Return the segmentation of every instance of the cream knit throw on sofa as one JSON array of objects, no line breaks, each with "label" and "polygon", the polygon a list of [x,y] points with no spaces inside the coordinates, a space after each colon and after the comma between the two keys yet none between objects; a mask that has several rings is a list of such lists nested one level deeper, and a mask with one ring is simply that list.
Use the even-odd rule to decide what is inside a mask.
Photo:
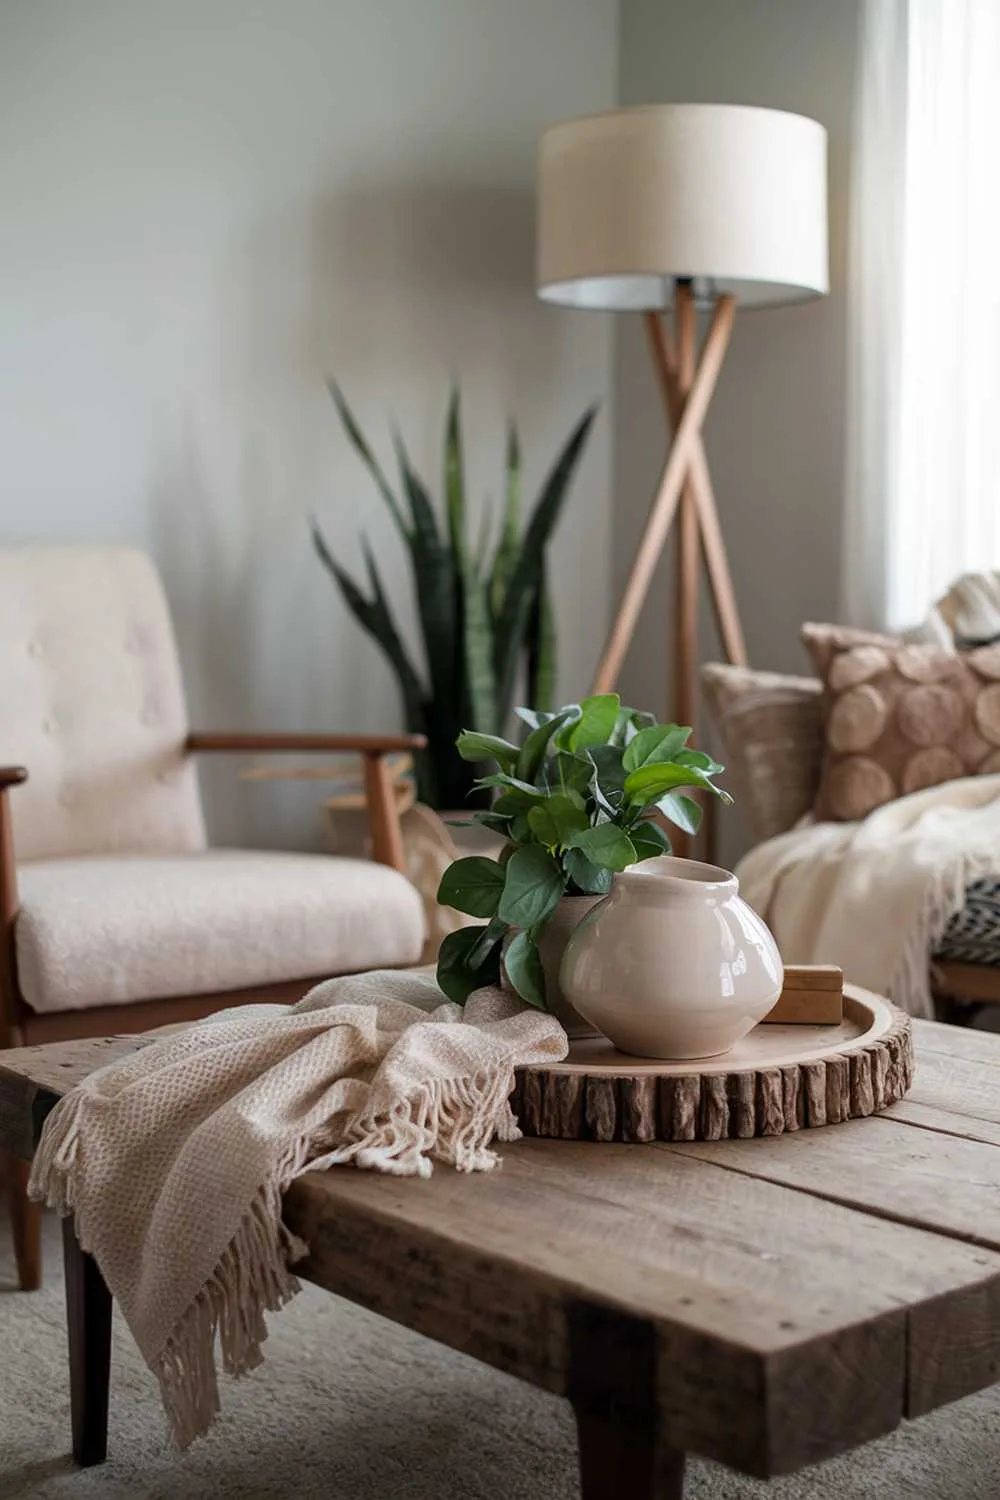
[{"label": "cream knit throw on sofa", "polygon": [[93,1074],[59,1103],[46,1122],[31,1177],[30,1194],[75,1217],[79,1241],[95,1257],[146,1361],[157,1376],[173,1433],[182,1447],[206,1430],[219,1408],[214,1342],[219,1337],[223,1368],[236,1377],[260,1364],[265,1311],[279,1309],[299,1288],[287,1265],[307,1251],[281,1224],[281,1194],[305,1170],[342,1164],[427,1177],[434,1159],[467,1171],[492,1169],[498,1160],[489,1143],[520,1136],[508,1103],[515,1066],[564,1057],[568,1043],[560,1024],[547,1014],[525,1010],[496,989],[478,991],[463,1010],[445,1003],[427,972],[377,971],[322,983],[295,1006],[242,1006],[160,1039]]},{"label": "cream knit throw on sofa", "polygon": [[737,867],[742,895],[771,927],[786,963],[833,963],[842,967],[849,981],[885,995],[914,1016],[934,1018],[930,981],[931,957],[952,917],[964,906],[966,887],[979,878],[1000,874],[1000,775],[981,775],[935,786],[882,805],[859,823],[808,823],[757,846]]}]

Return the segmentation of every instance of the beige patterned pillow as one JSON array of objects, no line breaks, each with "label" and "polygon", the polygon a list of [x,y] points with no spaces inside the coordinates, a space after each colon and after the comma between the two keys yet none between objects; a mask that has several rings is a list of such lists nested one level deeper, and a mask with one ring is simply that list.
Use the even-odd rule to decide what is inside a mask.
[{"label": "beige patterned pillow", "polygon": [[711,714],[721,736],[726,767],[725,784],[735,793],[751,833],[760,840],[785,832],[813,807],[819,783],[824,745],[821,684],[814,679],[715,663],[702,668],[702,681]]},{"label": "beige patterned pillow", "polygon": [[901,643],[894,638],[846,631],[841,626],[804,625],[801,637],[824,684],[825,733],[826,745],[822,777],[815,808],[817,819],[841,821],[856,820],[896,797],[968,775],[1000,771],[1000,645],[989,645],[958,656],[935,646]]}]

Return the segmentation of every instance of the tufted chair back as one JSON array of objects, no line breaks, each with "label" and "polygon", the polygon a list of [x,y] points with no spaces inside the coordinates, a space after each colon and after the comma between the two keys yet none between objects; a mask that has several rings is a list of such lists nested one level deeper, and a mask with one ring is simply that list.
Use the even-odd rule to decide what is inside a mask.
[{"label": "tufted chair back", "polygon": [[26,765],[30,780],[11,794],[16,856],[20,859],[117,852],[164,853],[204,848],[205,833],[194,767],[183,751],[187,727],[182,685],[168,606],[157,572],[148,556],[126,547],[0,547],[0,763]]}]

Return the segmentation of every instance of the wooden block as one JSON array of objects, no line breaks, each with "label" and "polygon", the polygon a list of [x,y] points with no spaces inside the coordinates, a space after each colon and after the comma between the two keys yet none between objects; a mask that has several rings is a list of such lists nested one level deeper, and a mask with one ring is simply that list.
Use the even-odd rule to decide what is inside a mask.
[{"label": "wooden block", "polygon": [[765,1024],[839,1025],[843,1019],[843,971],[835,966],[786,966],[782,993],[776,1005],[764,1019]]},{"label": "wooden block", "polygon": [[844,980],[842,968],[831,965],[785,965],[783,988],[787,990],[804,991],[831,991],[842,992]]}]

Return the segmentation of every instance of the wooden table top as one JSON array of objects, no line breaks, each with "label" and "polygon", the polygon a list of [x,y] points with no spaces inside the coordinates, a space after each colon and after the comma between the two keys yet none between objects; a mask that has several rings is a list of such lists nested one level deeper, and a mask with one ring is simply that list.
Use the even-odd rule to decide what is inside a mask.
[{"label": "wooden table top", "polygon": [[[502,1170],[467,1176],[439,1167],[429,1181],[342,1169],[302,1176],[286,1196],[286,1220],[311,1246],[305,1277],[530,1382],[581,1401],[610,1398],[634,1416],[656,1422],[665,1442],[763,1476],[792,1470],[887,1432],[901,1421],[1000,1380],[1000,1037],[918,1021],[914,1027],[918,1073],[910,1095],[880,1116],[773,1138],[632,1146],[535,1139],[504,1147]],[[88,1072],[143,1043],[129,1036],[0,1052],[0,1148],[30,1156],[43,1117],[58,1097]]]}]

